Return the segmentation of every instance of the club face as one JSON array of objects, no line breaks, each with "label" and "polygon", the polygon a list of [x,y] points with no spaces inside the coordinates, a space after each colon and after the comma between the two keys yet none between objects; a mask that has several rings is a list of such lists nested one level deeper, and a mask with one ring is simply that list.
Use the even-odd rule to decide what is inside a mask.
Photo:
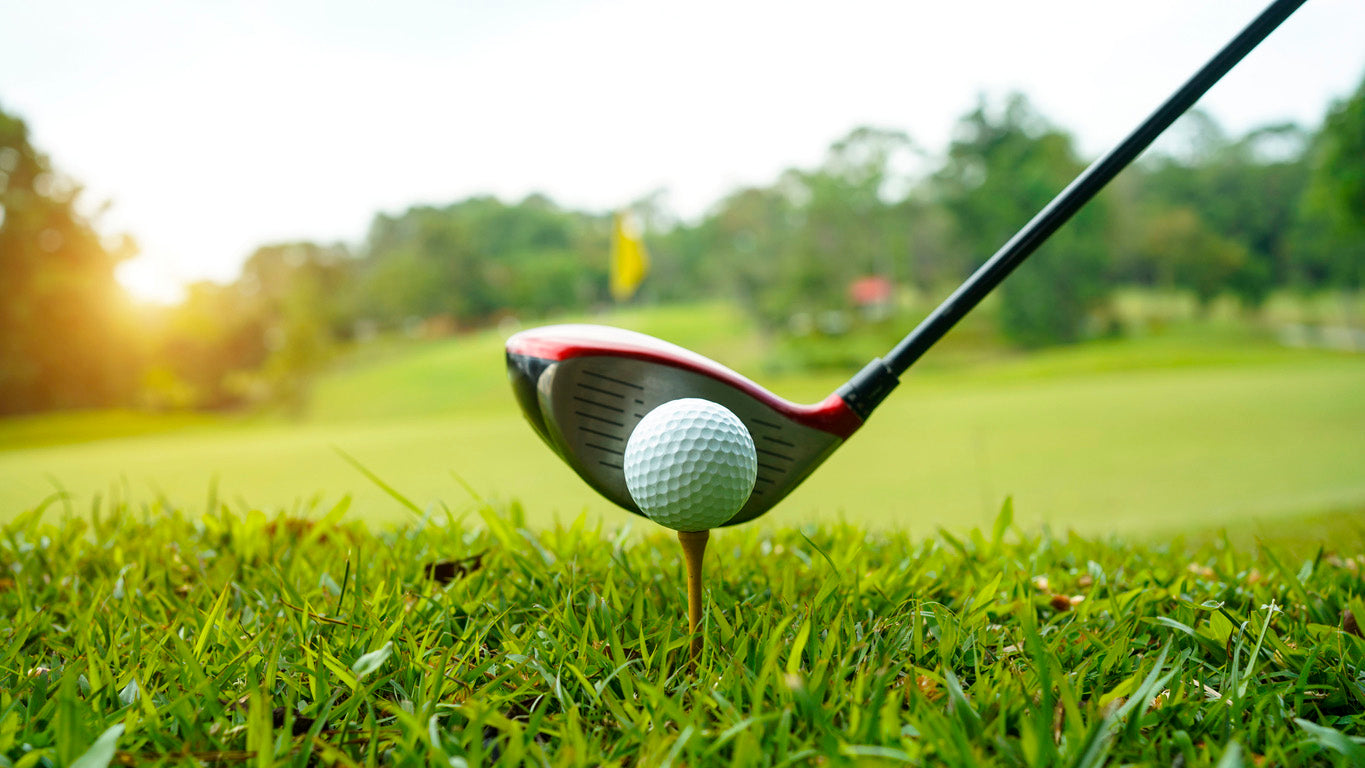
[{"label": "club face", "polygon": [[525,333],[508,341],[508,374],[516,397],[533,429],[588,484],[612,502],[628,510],[640,514],[626,486],[623,468],[625,446],[637,423],[655,407],[679,398],[696,397],[716,402],[734,412],[750,430],[758,455],[758,476],[750,498],[727,526],[758,518],[784,498],[830,455],[859,423],[845,418],[838,403],[828,401],[817,406],[796,406],[774,396],[715,363],[648,338],[632,334],[633,344],[589,344],[566,356],[529,342]]}]

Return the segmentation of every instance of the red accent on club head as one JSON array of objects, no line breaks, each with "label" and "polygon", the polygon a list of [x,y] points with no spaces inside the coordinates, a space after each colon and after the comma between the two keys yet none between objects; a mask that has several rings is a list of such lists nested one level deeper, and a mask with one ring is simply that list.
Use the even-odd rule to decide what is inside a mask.
[{"label": "red accent on club head", "polygon": [[[805,405],[793,404],[779,398],[772,398],[765,401],[771,404],[774,400],[782,403],[794,412],[792,418],[797,421],[806,425],[847,439],[863,424],[863,419],[855,413],[837,393],[831,393],[825,400],[817,404]],[[773,407],[781,412],[787,411],[774,405]]]},{"label": "red accent on club head", "polygon": [[806,405],[796,404],[774,395],[747,378],[705,357],[667,342],[639,333],[605,326],[587,325],[557,325],[518,332],[506,342],[507,352],[556,362],[578,357],[605,355],[641,360],[691,371],[717,380],[745,393],[793,421],[847,439],[862,425],[863,421],[835,392],[820,403]]}]

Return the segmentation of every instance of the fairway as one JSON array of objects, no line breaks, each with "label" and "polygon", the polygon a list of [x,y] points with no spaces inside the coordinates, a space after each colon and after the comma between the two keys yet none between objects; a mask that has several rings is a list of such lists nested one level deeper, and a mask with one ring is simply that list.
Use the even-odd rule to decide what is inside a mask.
[{"label": "fairway", "polygon": [[[927,533],[939,526],[960,530],[988,523],[1007,494],[1013,497],[1020,522],[1093,532],[1183,529],[1365,507],[1365,362],[1358,357],[1227,342],[1135,339],[952,368],[914,371],[871,421],[788,499],[760,521],[760,525],[787,525],[834,518]],[[395,520],[411,514],[338,455],[343,450],[422,508],[466,509],[471,501],[459,478],[488,500],[520,500],[535,526],[577,516],[583,509],[613,525],[639,520],[594,495],[541,444],[522,420],[502,377],[501,333],[489,332],[469,340],[443,341],[355,362],[319,383],[312,414],[302,422],[266,420],[0,451],[0,518],[10,517],[64,488],[72,509],[85,510],[96,494],[203,509],[211,493],[235,509],[329,506],[351,494],[351,515],[372,521]],[[689,321],[682,310],[614,320],[683,342],[752,374],[760,368],[751,341],[715,331],[729,321],[724,317]],[[763,381],[796,400],[817,400],[839,383],[837,378],[804,376]]]}]

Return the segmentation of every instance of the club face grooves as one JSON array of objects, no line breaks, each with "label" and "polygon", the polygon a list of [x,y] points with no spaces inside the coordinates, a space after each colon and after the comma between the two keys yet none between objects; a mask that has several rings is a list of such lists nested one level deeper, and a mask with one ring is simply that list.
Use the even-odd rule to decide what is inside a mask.
[{"label": "club face grooves", "polygon": [[[508,370],[525,415],[550,446],[594,489],[622,508],[640,514],[624,482],[623,460],[626,442],[641,418],[658,405],[683,397],[699,397],[721,404],[735,413],[748,428],[758,450],[759,468],[754,490],[745,505],[726,525],[731,525],[757,518],[783,499],[843,441],[835,435],[791,421],[748,394],[699,373],[661,363],[606,355],[577,357],[536,366],[508,354]],[[521,394],[534,392],[534,403]]]}]

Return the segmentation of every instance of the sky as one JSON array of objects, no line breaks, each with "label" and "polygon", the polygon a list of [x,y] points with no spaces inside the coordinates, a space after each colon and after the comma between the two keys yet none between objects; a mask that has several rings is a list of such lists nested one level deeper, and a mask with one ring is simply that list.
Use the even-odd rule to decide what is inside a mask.
[{"label": "sky", "polygon": [[[932,155],[947,147],[955,120],[986,95],[1024,91],[1043,115],[1073,133],[1086,156],[1098,155],[1114,144],[1264,7],[1259,0],[1152,0],[1120,3],[1091,0],[958,0],[948,3],[860,0],[816,4],[783,0],[698,0],[669,4],[619,0],[394,0],[386,3],[301,0],[282,2],[97,2],[0,0],[0,107],[27,120],[35,144],[85,187],[87,204],[108,202],[99,228],[133,235],[141,254],[120,267],[119,278],[139,297],[170,301],[194,279],[231,280],[256,246],[288,240],[361,243],[374,214],[490,193],[511,201],[539,191],[567,207],[606,212],[663,188],[675,213],[693,219],[736,187],[771,183],[785,168],[817,166],[830,143],[860,124],[902,129]],[[1310,0],[1199,104],[1233,133],[1286,119],[1316,127],[1332,100],[1346,96],[1365,76],[1365,4],[1356,0]]]}]

